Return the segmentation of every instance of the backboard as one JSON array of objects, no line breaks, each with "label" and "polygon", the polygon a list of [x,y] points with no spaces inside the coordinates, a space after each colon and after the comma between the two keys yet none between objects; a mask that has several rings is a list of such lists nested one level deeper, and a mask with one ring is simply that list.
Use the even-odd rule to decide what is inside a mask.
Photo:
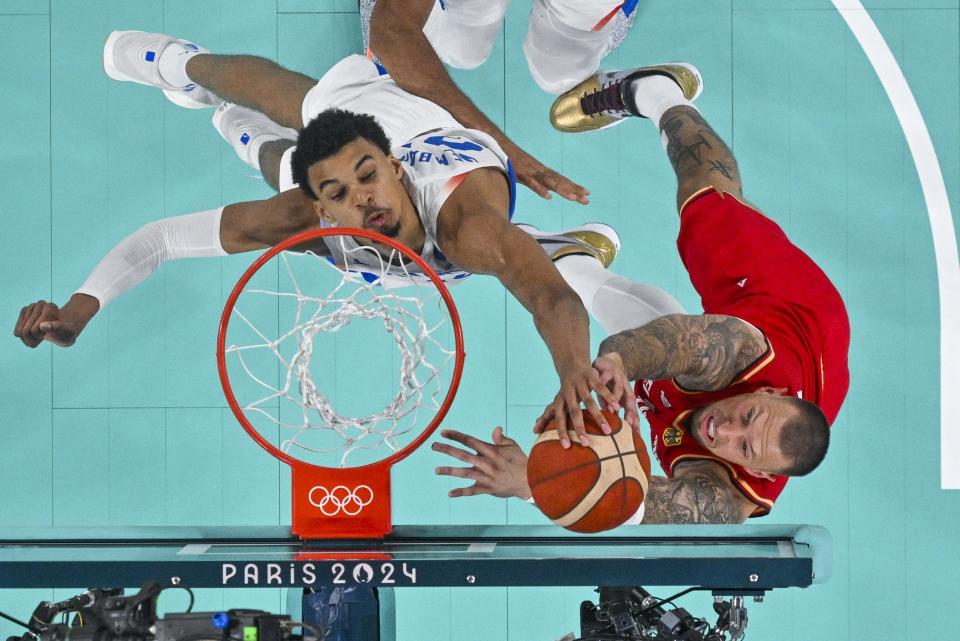
[{"label": "backboard", "polygon": [[301,541],[283,527],[182,528],[125,528],[123,536],[104,528],[36,529],[0,529],[0,588],[136,586],[148,580],[186,587],[345,587],[362,585],[381,588],[527,586],[618,586],[623,585],[698,586],[722,595],[759,594],[775,588],[804,587],[828,579],[831,563],[831,538],[823,527],[804,525],[759,525],[707,526],[629,526],[604,535],[580,535],[550,526],[396,526],[387,538],[371,540]]}]

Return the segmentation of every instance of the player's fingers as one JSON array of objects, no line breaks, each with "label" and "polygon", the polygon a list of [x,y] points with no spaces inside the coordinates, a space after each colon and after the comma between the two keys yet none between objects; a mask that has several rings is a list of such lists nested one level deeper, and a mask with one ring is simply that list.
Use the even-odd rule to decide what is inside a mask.
[{"label": "player's fingers", "polygon": [[553,405],[553,415],[554,425],[561,443],[562,447],[567,448],[571,447],[571,442],[567,427],[567,413],[565,409],[565,403],[563,398],[559,394]]},{"label": "player's fingers", "polygon": [[44,305],[39,304],[34,306],[33,307],[26,321],[26,330],[34,340],[41,341],[44,337],[44,333],[39,327],[43,319]]},{"label": "player's fingers", "polygon": [[26,306],[21,309],[14,329],[14,336],[18,337],[22,337],[24,332],[25,322],[29,312],[31,306]]},{"label": "player's fingers", "polygon": [[591,382],[592,388],[593,390],[604,405],[609,408],[614,408],[610,411],[619,411],[619,403],[621,396],[615,393],[605,385],[598,379]]},{"label": "player's fingers", "polygon": [[469,464],[475,464],[477,459],[477,455],[447,444],[439,442],[435,442],[430,446],[433,450],[449,456],[456,459]]},{"label": "player's fingers", "polygon": [[625,405],[624,415],[624,419],[629,425],[635,429],[640,429],[639,413],[635,402]]},{"label": "player's fingers", "polygon": [[441,436],[458,442],[474,450],[482,456],[493,457],[497,456],[496,448],[491,444],[483,441],[473,436],[454,430],[445,430],[441,430]]},{"label": "player's fingers", "polygon": [[554,417],[555,410],[554,403],[549,404],[541,415],[541,416],[536,419],[533,429],[533,432],[538,434],[542,432],[546,426]]},{"label": "player's fingers", "polygon": [[493,442],[498,446],[503,446],[516,445],[516,441],[510,437],[506,436],[501,426],[498,426],[493,430],[492,437]]},{"label": "player's fingers", "polygon": [[573,431],[580,444],[585,446],[589,444],[589,439],[584,425],[582,413],[580,406],[580,400],[574,392],[570,391],[566,396],[566,411],[568,415],[569,423],[568,431]]},{"label": "player's fingers", "polygon": [[623,383],[619,377],[613,377],[610,381],[606,383],[606,386],[614,400],[608,403],[608,410],[614,412],[618,412],[621,406],[621,402],[624,397],[624,387]]},{"label": "player's fingers", "polygon": [[622,405],[624,408],[625,418],[629,424],[635,428],[639,429],[639,411],[638,413],[636,398],[631,387],[628,383],[624,388],[621,398]]},{"label": "player's fingers", "polygon": [[448,496],[452,498],[471,496],[491,493],[478,483],[475,483],[474,485],[463,488],[456,488],[452,489],[448,492]]},{"label": "player's fingers", "polygon": [[582,204],[589,204],[589,191],[580,185],[579,185],[559,174],[554,174],[555,178],[552,182],[552,188],[560,195],[569,200],[580,202]]},{"label": "player's fingers", "polygon": [[523,175],[522,177],[518,177],[521,183],[533,191],[539,196],[544,199],[551,200],[551,195],[549,189],[533,175]]},{"label": "player's fingers", "polygon": [[74,333],[66,324],[61,321],[43,321],[38,324],[39,329],[44,333],[44,339],[57,345],[63,347],[71,345],[73,341]]},{"label": "player's fingers", "polygon": [[479,471],[472,467],[466,468],[462,467],[442,466],[435,467],[435,473],[438,475],[469,479],[474,480],[478,480],[482,475]]},{"label": "player's fingers", "polygon": [[599,425],[604,434],[610,434],[612,430],[606,419],[603,415],[599,406],[594,400],[591,394],[588,393],[586,398],[582,400],[585,409],[596,425]]}]

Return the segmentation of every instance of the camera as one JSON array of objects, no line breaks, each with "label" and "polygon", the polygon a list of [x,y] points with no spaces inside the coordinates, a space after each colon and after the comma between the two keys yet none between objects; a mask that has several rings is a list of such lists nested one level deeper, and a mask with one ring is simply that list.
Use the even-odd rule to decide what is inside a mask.
[{"label": "camera", "polygon": [[688,590],[664,600],[658,600],[640,586],[628,587],[602,587],[598,589],[599,599],[597,605],[590,601],[582,601],[580,609],[581,641],[631,641],[636,640],[655,641],[737,641],[742,638],[748,620],[742,597],[732,597],[730,602],[716,596],[713,608],[718,616],[716,624],[711,626],[706,619],[695,617],[683,608],[674,606],[671,610],[663,608],[672,600],[692,590]]},{"label": "camera", "polygon": [[[122,589],[92,589],[62,602],[42,602],[35,610],[28,624],[28,631],[22,635],[9,637],[6,641],[303,641],[303,636],[291,633],[297,627],[309,629],[315,633],[316,638],[323,638],[322,631],[311,625],[292,621],[288,615],[280,615],[254,609],[235,609],[219,612],[191,612],[188,607],[188,612],[168,614],[162,618],[157,617],[157,600],[163,589],[157,582],[146,582],[137,594],[125,595]],[[56,616],[74,613],[71,623],[52,623]]]}]

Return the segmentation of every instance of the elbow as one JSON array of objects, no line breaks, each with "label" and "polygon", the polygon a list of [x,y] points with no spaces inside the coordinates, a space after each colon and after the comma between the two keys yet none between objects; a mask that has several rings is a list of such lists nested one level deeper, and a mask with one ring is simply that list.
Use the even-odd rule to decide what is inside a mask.
[{"label": "elbow", "polygon": [[416,33],[412,26],[406,23],[404,17],[392,15],[389,8],[385,7],[380,11],[379,5],[375,9],[370,21],[369,49],[391,70],[391,74],[393,78],[393,67],[401,66],[405,59],[402,53],[402,43]]}]

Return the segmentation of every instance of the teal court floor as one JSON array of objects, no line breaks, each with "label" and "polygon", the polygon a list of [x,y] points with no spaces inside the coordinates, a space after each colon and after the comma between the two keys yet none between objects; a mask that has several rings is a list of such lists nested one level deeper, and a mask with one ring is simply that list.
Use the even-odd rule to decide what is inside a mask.
[{"label": "teal court floor", "polygon": [[[314,77],[362,46],[354,0],[0,0],[0,216],[6,236],[0,317],[9,329],[0,352],[0,526],[275,525],[289,523],[288,475],[238,428],[222,397],[212,349],[222,302],[251,256],[172,262],[94,319],[75,347],[26,349],[11,334],[20,307],[41,298],[63,303],[108,249],[147,221],[270,194],[211,128],[208,113],[178,109],[153,89],[108,81],[100,65],[103,39],[113,29],[161,31],[195,40],[216,52],[259,54]],[[870,59],[838,9],[860,4],[848,0],[641,0],[636,27],[602,67],[617,68],[670,60],[690,60],[702,68],[707,86],[698,106],[739,158],[747,198],[782,225],[792,239],[823,267],[844,296],[852,319],[851,388],[824,465],[811,477],[794,480],[766,522],[824,524],[835,537],[834,577],[824,586],[774,593],[752,610],[748,639],[943,640],[956,638],[949,618],[960,595],[960,492],[941,489],[941,412],[953,407],[941,394],[941,367],[960,354],[942,351],[943,326],[940,295],[935,244],[954,232],[960,203],[960,10],[959,0],[867,0],[855,18],[869,17],[906,80],[922,116],[904,129],[880,79],[892,67]],[[672,173],[649,122],[632,122],[587,137],[560,136],[545,119],[551,99],[531,82],[521,48],[530,2],[514,0],[494,52],[481,69],[453,74],[473,100],[519,144],[593,191],[587,207],[520,191],[517,220],[557,229],[599,219],[617,227],[625,243],[614,270],[667,288],[691,311],[700,304],[675,253],[676,219]],[[532,422],[555,392],[555,376],[529,317],[492,279],[475,276],[453,291],[463,320],[469,359],[460,392],[445,424],[487,438],[495,424],[528,447]],[[497,588],[406,591],[397,600],[398,639],[550,641],[577,628],[577,606],[590,590]],[[395,470],[395,521],[420,524],[543,524],[545,519],[528,505],[491,498],[447,499],[451,483],[432,474],[441,457],[424,447]],[[917,163],[906,136],[928,131],[945,188],[936,240],[922,183],[931,166]],[[275,590],[200,593],[197,608],[284,606]],[[0,610],[24,617],[48,591],[0,592]],[[171,611],[186,605],[171,594],[165,604]]]}]

